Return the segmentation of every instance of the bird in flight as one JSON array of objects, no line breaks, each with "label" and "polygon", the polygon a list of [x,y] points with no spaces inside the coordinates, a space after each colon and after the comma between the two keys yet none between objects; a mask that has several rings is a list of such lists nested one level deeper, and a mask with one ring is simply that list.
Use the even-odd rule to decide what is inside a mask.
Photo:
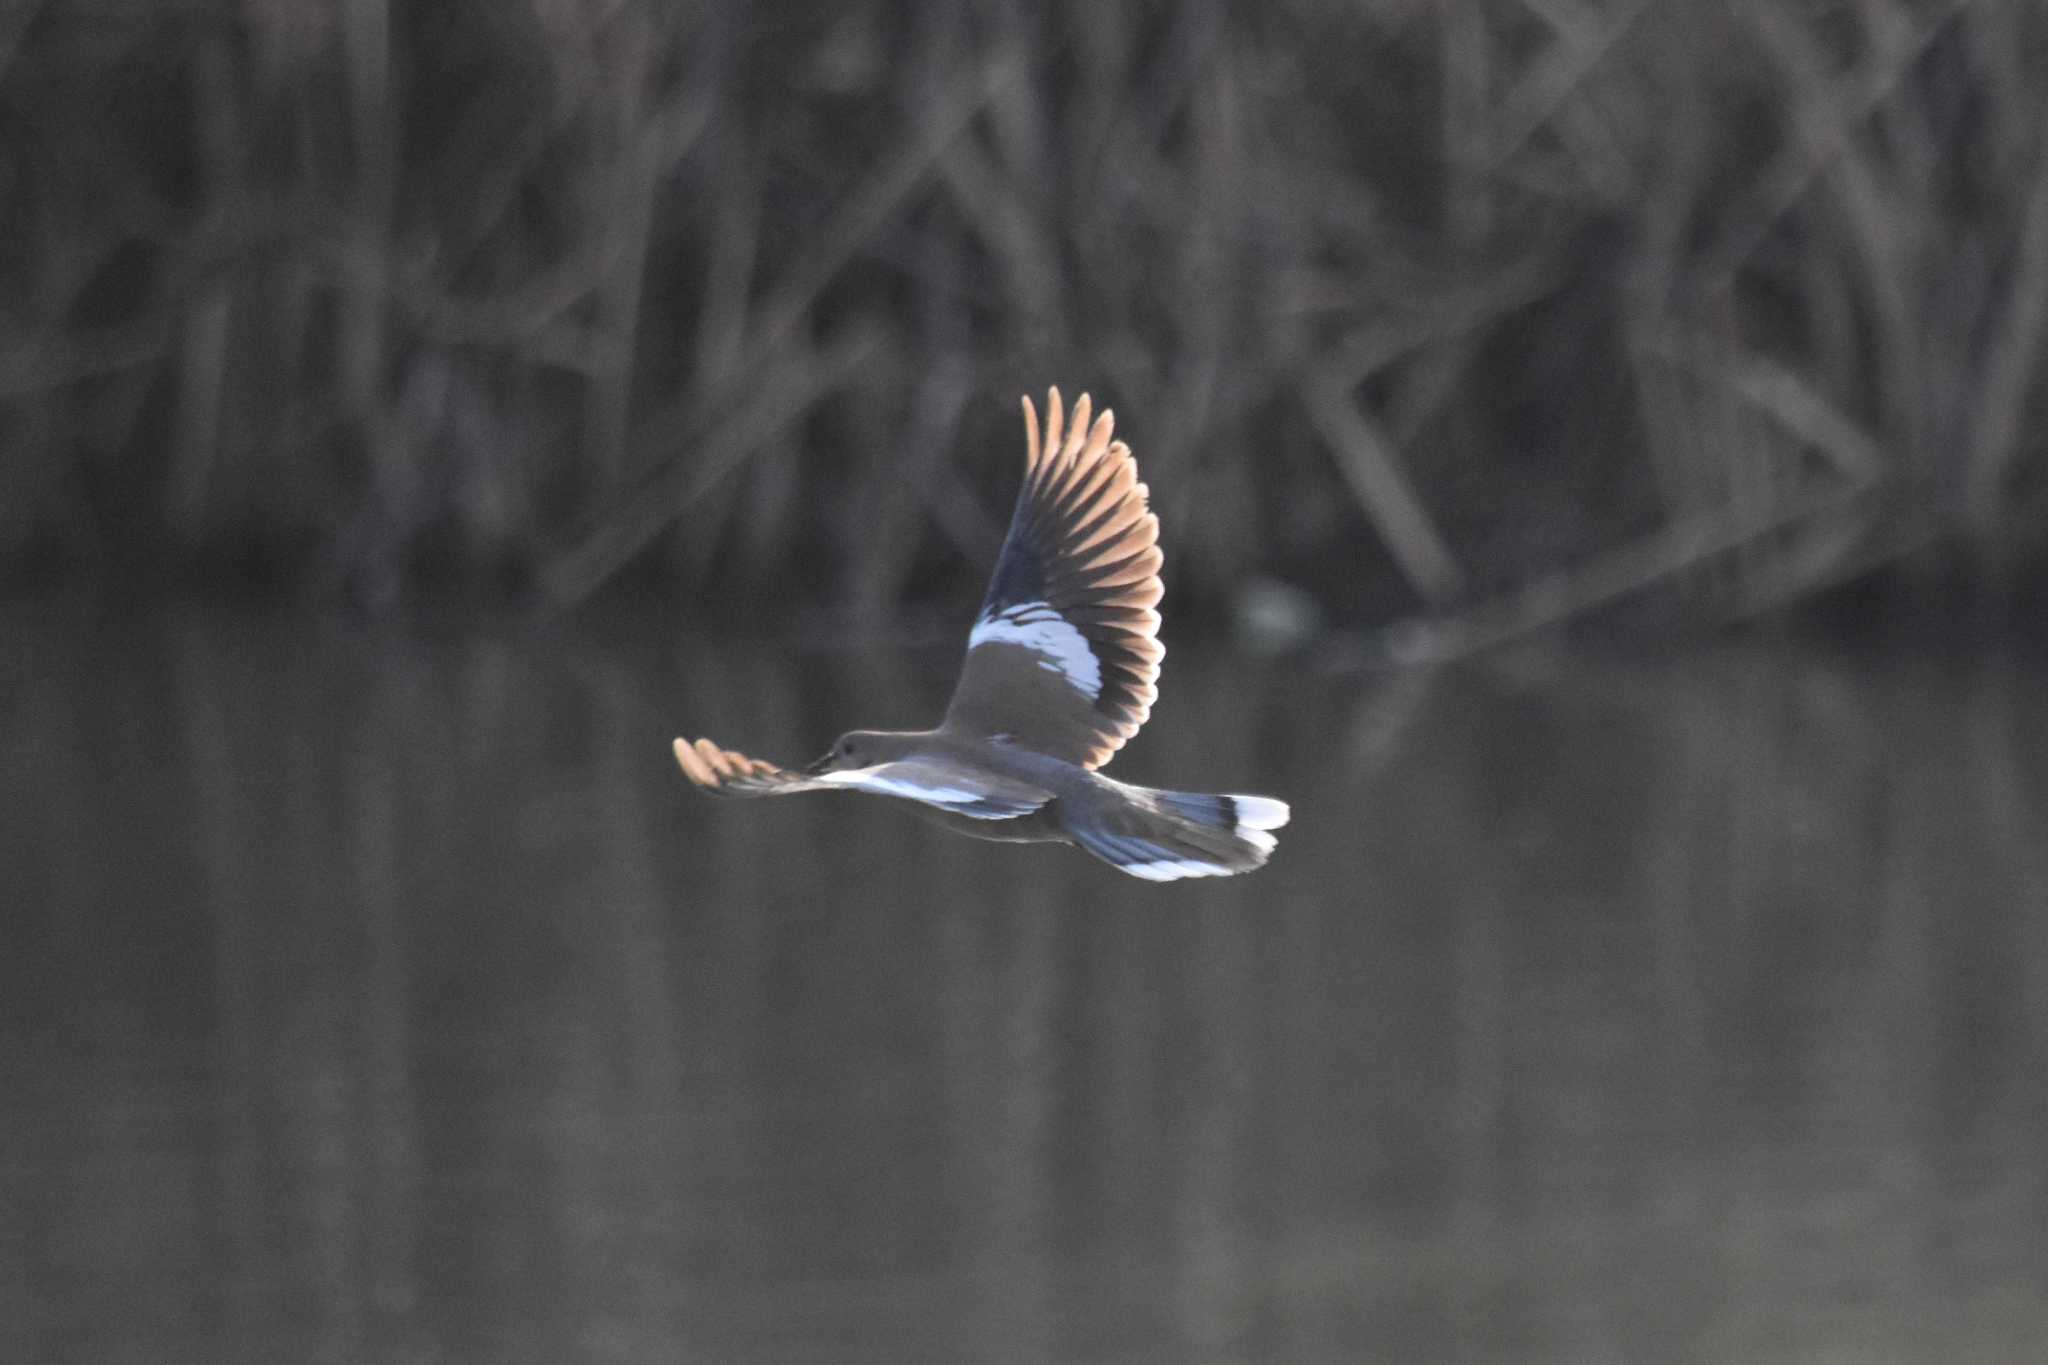
[{"label": "bird in flight", "polygon": [[851,731],[807,769],[787,769],[701,739],[675,739],[674,754],[688,779],[715,796],[754,797],[823,790],[860,790],[919,803],[943,824],[972,836],[1000,841],[1071,843],[1132,876],[1158,881],[1237,874],[1264,865],[1291,813],[1286,803],[1269,797],[1160,790],[1118,782],[1100,771],[1149,716],[1164,648],[1156,639],[1163,588],[1157,523],[1128,446],[1112,438],[1113,416],[1107,409],[1091,422],[1091,400],[1084,393],[1066,414],[1056,387],[1048,393],[1044,436],[1029,396],[1022,401],[1027,443],[1025,477],[996,570],[969,640],[963,669],[947,711],[936,729],[910,732]]}]

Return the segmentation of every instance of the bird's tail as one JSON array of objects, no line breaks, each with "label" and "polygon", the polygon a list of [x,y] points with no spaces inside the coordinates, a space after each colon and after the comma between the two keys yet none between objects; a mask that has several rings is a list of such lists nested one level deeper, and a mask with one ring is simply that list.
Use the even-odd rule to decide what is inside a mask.
[{"label": "bird's tail", "polygon": [[1161,882],[1185,877],[1233,875],[1263,866],[1276,844],[1272,831],[1286,825],[1291,815],[1287,803],[1264,796],[1167,791],[1117,784],[1117,800],[1094,803],[1068,817],[1067,831],[1080,846],[1128,874]]}]

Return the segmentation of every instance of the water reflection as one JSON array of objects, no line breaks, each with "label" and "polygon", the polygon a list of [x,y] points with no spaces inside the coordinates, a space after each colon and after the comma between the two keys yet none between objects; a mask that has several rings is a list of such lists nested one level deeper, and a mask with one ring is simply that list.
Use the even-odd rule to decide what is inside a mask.
[{"label": "water reflection", "polygon": [[0,1355],[18,1360],[1443,1361],[2025,1359],[2048,1335],[2048,1156],[2047,691],[2021,663],[1723,646],[1670,660],[1534,653],[1371,685],[1175,650],[1157,720],[1122,761],[1132,780],[1273,789],[1298,812],[1270,869],[1250,879],[1158,887],[1117,877],[1070,850],[974,844],[861,799],[714,806],[673,772],[667,738],[692,730],[800,758],[848,724],[910,724],[937,714],[951,658],[805,656],[671,634],[650,617],[545,636],[403,633],[204,612],[122,617],[59,606],[11,610],[0,668],[0,867],[10,885],[0,1166]]}]

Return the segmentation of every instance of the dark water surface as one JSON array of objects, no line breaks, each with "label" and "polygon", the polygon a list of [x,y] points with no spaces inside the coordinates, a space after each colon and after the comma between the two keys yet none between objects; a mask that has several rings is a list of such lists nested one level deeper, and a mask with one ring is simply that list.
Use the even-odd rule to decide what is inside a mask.
[{"label": "dark water surface", "polygon": [[666,751],[681,730],[800,760],[845,727],[929,720],[947,689],[953,653],[831,656],[683,636],[651,616],[529,636],[409,633],[199,609],[118,618],[75,606],[6,609],[0,664],[0,1009],[0,1360],[31,1362],[1159,1362],[2040,1361],[2048,1349],[2048,681],[2027,662],[1721,644],[1659,659],[1532,651],[1400,679],[1334,678],[1177,647],[1154,723],[1116,769],[1134,781],[1273,791],[1296,805],[1273,867],[1235,882],[1145,885],[1064,849],[975,844],[852,796],[720,806],[689,790]]}]

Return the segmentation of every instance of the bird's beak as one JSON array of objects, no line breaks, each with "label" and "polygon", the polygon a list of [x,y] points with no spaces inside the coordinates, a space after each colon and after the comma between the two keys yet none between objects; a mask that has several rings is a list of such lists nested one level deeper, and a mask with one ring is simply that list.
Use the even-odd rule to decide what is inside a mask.
[{"label": "bird's beak", "polygon": [[821,776],[835,770],[835,753],[829,749],[825,754],[810,764],[803,770],[805,775],[814,777]]}]

